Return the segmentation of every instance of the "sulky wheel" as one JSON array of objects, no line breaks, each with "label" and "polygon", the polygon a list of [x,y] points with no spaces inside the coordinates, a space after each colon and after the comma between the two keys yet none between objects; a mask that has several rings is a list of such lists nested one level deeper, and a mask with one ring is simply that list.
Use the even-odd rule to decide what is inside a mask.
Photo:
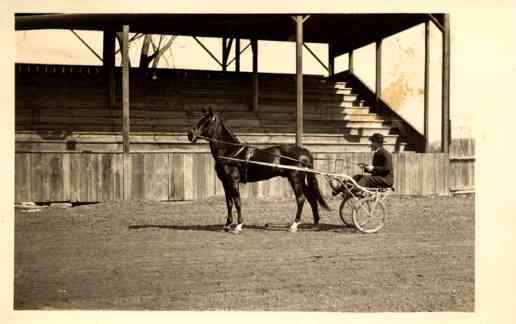
[{"label": "sulky wheel", "polygon": [[356,203],[357,199],[355,198],[347,197],[342,200],[342,201],[339,208],[339,214],[340,218],[345,225],[350,226],[354,226],[353,221],[353,210],[354,212],[353,203],[357,204]]},{"label": "sulky wheel", "polygon": [[364,233],[374,233],[380,230],[384,225],[386,214],[386,210],[384,204],[373,197],[367,197],[360,200],[358,206],[354,211],[352,215],[353,223],[356,228],[360,231]]}]

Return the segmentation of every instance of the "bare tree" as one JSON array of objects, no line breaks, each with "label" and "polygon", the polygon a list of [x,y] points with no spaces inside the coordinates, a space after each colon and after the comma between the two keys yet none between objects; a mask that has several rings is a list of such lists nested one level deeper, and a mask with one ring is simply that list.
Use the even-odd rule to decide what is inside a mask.
[{"label": "bare tree", "polygon": [[[162,40],[167,36],[160,35],[159,43],[156,45],[151,34],[146,34],[143,43],[140,58],[140,67],[145,67],[145,68],[149,67],[149,66],[152,61],[152,67],[155,68],[158,66],[160,60],[166,52],[172,45],[177,36],[171,36],[162,47]],[[149,55],[149,50],[152,45],[153,53]]]}]

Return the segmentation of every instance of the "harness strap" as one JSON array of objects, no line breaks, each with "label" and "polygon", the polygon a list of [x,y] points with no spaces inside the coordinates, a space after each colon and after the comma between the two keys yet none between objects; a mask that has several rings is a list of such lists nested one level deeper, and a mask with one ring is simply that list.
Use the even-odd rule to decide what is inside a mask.
[{"label": "harness strap", "polygon": [[212,138],[199,135],[196,137],[203,139],[208,140],[206,141],[217,143],[230,145],[235,146],[240,146],[242,149],[238,151],[240,153],[243,149],[244,148],[249,148],[255,150],[259,150],[270,155],[278,157],[299,163],[304,166],[307,166],[305,162],[299,160],[291,157],[280,154],[276,154],[271,152],[266,151],[257,147],[250,145],[246,143],[237,143],[224,141]]},{"label": "harness strap", "polygon": [[[247,183],[248,177],[248,172],[249,162],[252,156],[253,156],[256,149],[248,147],[245,156],[245,162],[243,167],[244,169],[244,178],[242,182],[245,183]],[[240,149],[239,152],[241,151]]]},{"label": "harness strap", "polygon": [[245,146],[241,146],[239,150],[235,153],[234,152],[233,157],[238,157],[238,155],[247,147]]}]

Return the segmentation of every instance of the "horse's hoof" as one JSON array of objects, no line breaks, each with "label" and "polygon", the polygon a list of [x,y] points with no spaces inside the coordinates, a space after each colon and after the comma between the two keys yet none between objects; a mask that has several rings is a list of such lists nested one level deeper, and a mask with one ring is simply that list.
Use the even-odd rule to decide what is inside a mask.
[{"label": "horse's hoof", "polygon": [[239,234],[241,233],[243,224],[238,224],[232,232],[234,234]]},{"label": "horse's hoof", "polygon": [[289,231],[289,232],[293,233],[297,232],[298,227],[298,223],[294,223],[290,226]]},{"label": "horse's hoof", "polygon": [[223,231],[226,232],[230,231],[231,230],[231,226],[230,225],[227,225],[223,226]]}]

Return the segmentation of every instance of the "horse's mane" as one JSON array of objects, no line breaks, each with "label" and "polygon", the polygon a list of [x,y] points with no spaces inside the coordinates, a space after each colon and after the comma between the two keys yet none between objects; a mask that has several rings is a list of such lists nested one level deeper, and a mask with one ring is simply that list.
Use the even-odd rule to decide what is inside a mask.
[{"label": "horse's mane", "polygon": [[226,124],[225,124],[223,119],[219,116],[220,124],[222,128],[222,130],[226,132],[229,136],[233,142],[237,143],[241,143],[241,141]]}]

